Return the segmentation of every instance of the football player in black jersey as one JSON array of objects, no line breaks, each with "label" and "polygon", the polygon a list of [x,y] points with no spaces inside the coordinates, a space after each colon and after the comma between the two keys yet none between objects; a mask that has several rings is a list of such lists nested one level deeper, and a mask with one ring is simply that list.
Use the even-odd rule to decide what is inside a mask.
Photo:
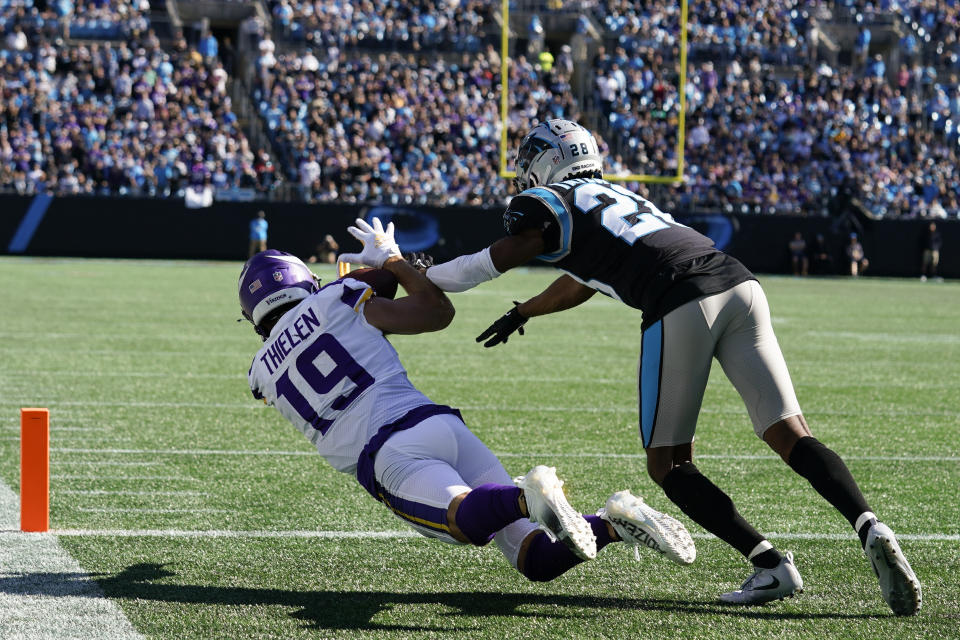
[{"label": "football player in black jersey", "polygon": [[503,217],[507,235],[482,251],[428,268],[425,275],[445,291],[463,291],[537,258],[565,272],[541,293],[509,310],[476,339],[488,347],[503,343],[530,318],[578,306],[599,291],[642,312],[642,342],[638,380],[640,436],[647,454],[647,473],[689,517],[742,553],[755,567],[741,588],[721,595],[721,601],[737,604],[757,604],[790,596],[802,589],[802,581],[789,552],[783,555],[739,514],[731,499],[692,464],[694,431],[713,357],[717,359],[746,404],[756,433],[845,517],[854,528],[879,579],[882,595],[896,614],[911,615],[921,607],[921,587],[888,525],[878,522],[841,457],[814,438],[802,414],[772,326],[766,298],[754,275],[737,260],[716,249],[710,239],[679,223],[638,194],[602,179],[603,162],[594,135],[574,122],[555,119],[540,123],[525,136],[516,156],[517,190]]}]

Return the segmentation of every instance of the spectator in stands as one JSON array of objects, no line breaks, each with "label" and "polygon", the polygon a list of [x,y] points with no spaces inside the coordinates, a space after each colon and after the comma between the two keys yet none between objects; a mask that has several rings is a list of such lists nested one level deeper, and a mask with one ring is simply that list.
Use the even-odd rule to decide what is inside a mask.
[{"label": "spectator in stands", "polygon": [[275,168],[269,153],[262,148],[257,154],[254,166],[254,174],[256,178],[256,189],[262,193],[266,193],[272,190],[276,185],[276,181]]},{"label": "spectator in stands", "polygon": [[28,41],[25,33],[20,25],[17,25],[6,37],[6,46],[13,50],[21,52],[26,50],[28,46]]},{"label": "spectator in stands", "polygon": [[264,36],[265,32],[265,28],[263,21],[257,13],[253,12],[250,16],[245,19],[241,23],[239,28],[240,38],[246,40],[250,48],[256,49]]},{"label": "spectator in stands", "polygon": [[859,66],[865,66],[868,58],[872,34],[870,28],[865,24],[860,26],[855,42],[854,48],[855,63]]},{"label": "spectator in stands", "polygon": [[267,243],[268,223],[265,212],[261,209],[249,223],[249,247],[248,258],[253,256],[258,253],[267,249]]},{"label": "spectator in stands", "polygon": [[944,219],[948,216],[946,210],[940,202],[939,197],[934,197],[927,208],[926,217],[933,218]]},{"label": "spectator in stands", "polygon": [[865,255],[864,249],[858,238],[857,233],[851,233],[849,237],[849,242],[845,249],[845,253],[848,263],[848,274],[855,277],[863,274],[869,265],[869,262]]},{"label": "spectator in stands", "polygon": [[936,222],[931,221],[924,233],[922,241],[921,280],[925,282],[929,278],[942,279],[938,277],[938,268],[942,243],[942,234],[937,228]]},{"label": "spectator in stands", "polygon": [[527,38],[528,42],[527,51],[527,57],[535,59],[544,48],[545,32],[541,19],[537,14],[533,14],[529,21],[527,32]]},{"label": "spectator in stands", "polygon": [[875,54],[872,61],[868,66],[867,70],[867,74],[878,80],[883,80],[886,73],[886,66],[882,54]]},{"label": "spectator in stands", "polygon": [[206,63],[210,64],[218,58],[219,46],[217,39],[211,32],[207,31],[203,37],[200,40],[197,47],[200,54]]},{"label": "spectator in stands", "polygon": [[313,193],[321,176],[321,168],[314,154],[312,152],[304,158],[299,167],[300,183],[303,199],[309,202],[313,202]]},{"label": "spectator in stands", "polygon": [[788,244],[788,248],[791,256],[792,271],[794,276],[807,276],[809,268],[809,260],[806,249],[806,242],[801,231],[796,231],[793,237]]}]

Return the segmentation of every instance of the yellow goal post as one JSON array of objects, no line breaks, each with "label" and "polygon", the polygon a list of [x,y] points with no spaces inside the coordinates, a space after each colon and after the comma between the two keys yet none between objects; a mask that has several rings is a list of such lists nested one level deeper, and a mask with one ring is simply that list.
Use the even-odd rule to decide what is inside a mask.
[{"label": "yellow goal post", "polygon": [[[679,67],[678,71],[679,79],[678,86],[679,102],[677,143],[676,147],[677,167],[675,175],[656,175],[640,174],[618,175],[604,175],[609,181],[673,184],[682,182],[684,178],[684,156],[686,101],[686,80],[688,0],[681,0]],[[517,172],[507,169],[508,139],[509,85],[509,10],[510,0],[502,0],[501,8],[501,85],[500,124],[501,131],[500,148],[500,163],[499,176],[505,178],[514,178]]]}]

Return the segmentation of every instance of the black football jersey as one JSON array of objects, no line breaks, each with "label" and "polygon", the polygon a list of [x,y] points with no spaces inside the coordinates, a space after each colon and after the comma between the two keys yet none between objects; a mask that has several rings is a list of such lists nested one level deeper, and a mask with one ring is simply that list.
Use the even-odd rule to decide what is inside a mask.
[{"label": "black football jersey", "polygon": [[538,258],[567,273],[584,284],[642,311],[644,328],[651,325],[668,312],[695,298],[722,291],[754,277],[740,262],[716,249],[712,240],[693,229],[675,221],[649,201],[621,186],[599,179],[581,178],[525,190],[511,201],[504,215],[504,228],[509,235],[531,228],[541,229],[547,250]]}]

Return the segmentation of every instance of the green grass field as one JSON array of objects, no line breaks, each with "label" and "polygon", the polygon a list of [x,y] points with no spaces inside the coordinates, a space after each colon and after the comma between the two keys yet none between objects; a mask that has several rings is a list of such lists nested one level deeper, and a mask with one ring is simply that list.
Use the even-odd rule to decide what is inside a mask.
[{"label": "green grass field", "polygon": [[615,545],[550,584],[531,584],[512,570],[495,548],[458,548],[415,536],[348,477],[331,470],[294,428],[249,395],[244,377],[259,340],[239,316],[235,287],[241,264],[2,258],[0,262],[0,480],[19,494],[19,407],[40,406],[51,409],[51,528],[90,576],[55,574],[11,576],[0,565],[0,589],[15,590],[24,578],[55,595],[59,582],[95,580],[144,636],[156,638],[618,638],[957,638],[960,610],[960,285],[907,280],[762,278],[798,395],[814,434],[844,456],[874,509],[896,532],[924,588],[924,608],[915,618],[893,618],[848,524],[755,437],[739,398],[715,366],[697,432],[698,466],[733,497],[742,513],[782,549],[794,551],[806,591],[792,600],[751,609],[720,607],[717,594],[737,587],[749,572],[742,558],[681,515],[646,475],[637,433],[635,377],[640,335],[640,313],[599,296],[573,311],[529,322],[526,335],[494,349],[482,349],[473,338],[516,300],[536,293],[556,275],[548,270],[521,270],[453,298],[459,314],[442,334],[393,338],[413,381],[435,401],[460,407],[467,422],[516,475],[541,462],[557,466],[574,507],[593,513],[613,490],[628,488],[658,508],[680,516],[697,539],[698,560],[681,568],[647,552],[638,564],[628,549]]}]

